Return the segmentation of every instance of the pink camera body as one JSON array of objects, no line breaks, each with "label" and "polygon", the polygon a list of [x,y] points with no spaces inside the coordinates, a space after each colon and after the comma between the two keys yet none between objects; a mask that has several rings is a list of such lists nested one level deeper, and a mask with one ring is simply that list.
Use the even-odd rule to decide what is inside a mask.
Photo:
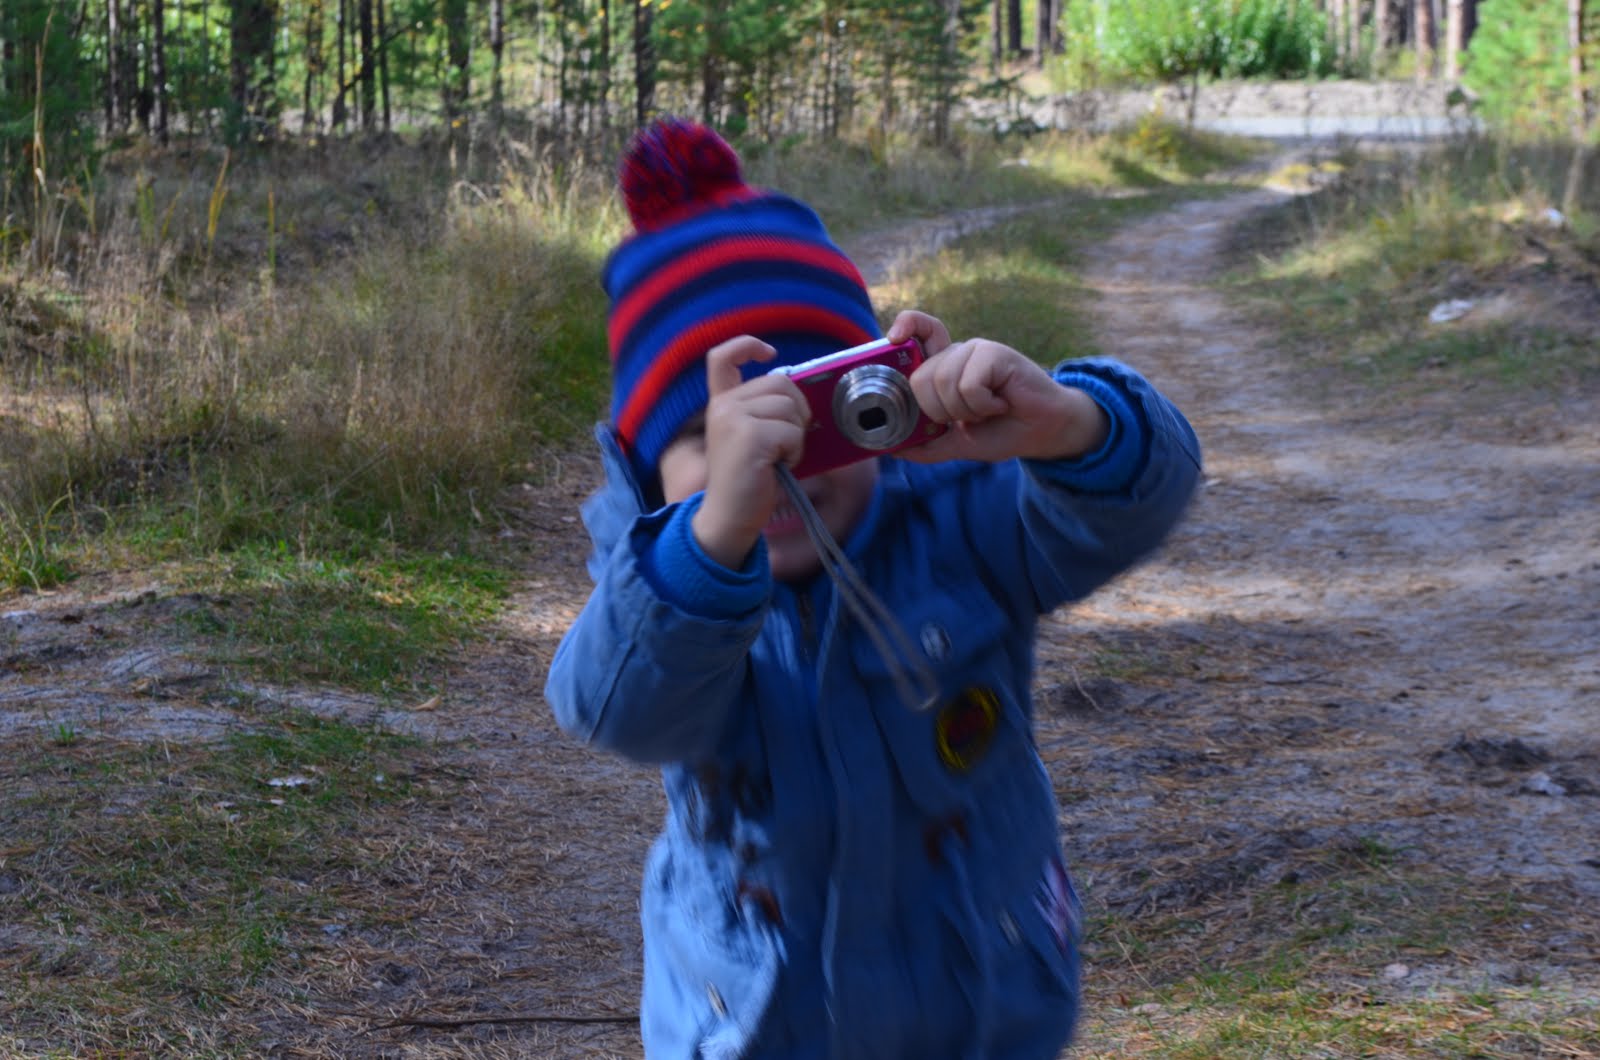
[{"label": "pink camera body", "polygon": [[811,424],[806,436],[803,457],[792,470],[798,479],[923,443],[943,433],[948,428],[924,416],[908,384],[911,373],[927,359],[915,338],[896,343],[883,339],[798,364],[773,370],[790,375],[802,391],[811,409]]}]

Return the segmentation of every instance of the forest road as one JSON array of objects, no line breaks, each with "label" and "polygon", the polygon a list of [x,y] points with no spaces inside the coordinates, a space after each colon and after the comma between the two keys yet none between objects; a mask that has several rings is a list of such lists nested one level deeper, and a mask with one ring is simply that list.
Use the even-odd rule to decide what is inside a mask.
[{"label": "forest road", "polygon": [[[1531,888],[1573,915],[1530,944],[1542,982],[1594,975],[1596,897],[1600,890],[1600,424],[1591,402],[1434,390],[1404,405],[1314,373],[1212,287],[1230,230],[1278,194],[1254,191],[1188,203],[1135,222],[1090,250],[1085,269],[1099,347],[1148,374],[1194,421],[1206,453],[1206,482],[1188,518],[1159,555],[1085,602],[1042,620],[1036,706],[1038,743],[1062,801],[1066,848],[1091,907],[1129,912],[1184,910],[1325,869],[1344,852],[1382,847],[1404,863]],[[451,777],[449,799],[422,799],[362,818],[363,838],[394,852],[370,885],[336,890],[353,904],[297,928],[295,983],[264,982],[223,1016],[241,1037],[265,1036],[301,1056],[637,1056],[639,871],[663,812],[659,774],[588,750],[558,731],[541,695],[550,656],[589,592],[577,506],[597,481],[598,462],[581,446],[544,482],[513,491],[504,532],[527,559],[507,612],[452,668],[439,695],[418,706],[308,687],[265,687],[222,669],[175,617],[206,603],[142,570],[87,576],[57,590],[8,602],[0,635],[0,749],[24,757],[68,726],[84,741],[203,743],[253,725],[275,710],[305,710],[427,737],[428,776]],[[355,1013],[408,1012],[491,1020],[457,1032],[382,1029]],[[533,1013],[615,1021],[591,1026],[493,1020]],[[875,245],[915,255],[917,242],[904,232],[875,234]],[[23,931],[7,943],[48,959],[51,944]],[[1222,919],[1215,932],[1252,930]]]},{"label": "forest road", "polygon": [[[1592,399],[1486,394],[1492,382],[1396,400],[1320,370],[1229,304],[1213,286],[1230,229],[1283,196],[1264,190],[1185,204],[1127,227],[1090,251],[1085,280],[1099,295],[1092,316],[1100,348],[1142,370],[1190,416],[1205,449],[1206,482],[1187,520],[1156,559],[1045,626],[1042,648],[1040,739],[1065,800],[1068,847],[1100,898],[1112,905],[1182,905],[1233,888],[1285,878],[1321,851],[1371,842],[1469,879],[1550,884],[1584,907],[1600,896],[1600,424]],[[1577,936],[1544,940],[1554,964],[1586,963]],[[1088,666],[1119,659],[1125,679],[1083,679]]]}]

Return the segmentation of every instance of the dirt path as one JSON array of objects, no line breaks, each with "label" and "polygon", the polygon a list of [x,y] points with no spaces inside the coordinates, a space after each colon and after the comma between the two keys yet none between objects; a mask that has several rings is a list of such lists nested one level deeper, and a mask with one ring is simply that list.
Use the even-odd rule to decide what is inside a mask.
[{"label": "dirt path", "polygon": [[[1086,273],[1099,292],[1100,346],[1145,371],[1189,412],[1206,446],[1208,481],[1190,519],[1160,559],[1042,627],[1039,740],[1063,800],[1068,848],[1093,905],[1125,911],[1173,909],[1285,878],[1344,848],[1376,842],[1471,877],[1529,879],[1592,903],[1600,885],[1600,417],[1567,409],[1467,414],[1448,395],[1401,415],[1311,383],[1209,288],[1227,228],[1274,197],[1265,192],[1189,204],[1134,225],[1093,251]],[[636,1056],[637,878],[663,806],[655,773],[591,755],[556,732],[540,693],[548,658],[587,591],[576,509],[597,469],[582,455],[514,505],[516,535],[528,541],[527,580],[494,637],[461,661],[437,709],[411,715],[356,697],[257,688],[258,700],[399,726],[442,741],[443,764],[464,779],[460,798],[429,816],[379,823],[406,846],[405,883],[351,917],[373,926],[307,933],[310,996],[270,988],[246,1021],[264,1026],[284,1056]],[[167,620],[187,601],[133,574],[92,580],[45,598],[30,598],[0,618],[0,742],[22,747],[64,721],[103,739],[207,738],[242,722],[198,693],[225,679],[194,660]],[[497,1024],[457,1030],[371,1030],[369,1021],[332,1015],[336,1009],[403,1011],[462,1018],[536,1013],[621,1019],[618,1024]],[[1594,976],[1591,935],[1536,939],[1550,977]]]},{"label": "dirt path", "polygon": [[[1040,735],[1065,802],[1068,842],[1097,900],[1117,909],[1182,909],[1326,868],[1339,852],[1377,842],[1403,864],[1434,867],[1471,885],[1529,887],[1564,910],[1517,954],[1465,962],[1452,955],[1409,969],[1408,989],[1543,981],[1597,996],[1593,906],[1600,889],[1600,428],[1591,400],[1550,404],[1463,393],[1390,403],[1309,373],[1208,289],[1227,229],[1275,197],[1266,192],[1189,204],[1126,229],[1095,252],[1087,269],[1102,298],[1098,319],[1103,347],[1145,370],[1190,413],[1206,447],[1208,482],[1189,520],[1160,559],[1055,623],[1041,677],[1048,688]],[[1076,673],[1110,654],[1131,673],[1125,680],[1082,681]]]}]

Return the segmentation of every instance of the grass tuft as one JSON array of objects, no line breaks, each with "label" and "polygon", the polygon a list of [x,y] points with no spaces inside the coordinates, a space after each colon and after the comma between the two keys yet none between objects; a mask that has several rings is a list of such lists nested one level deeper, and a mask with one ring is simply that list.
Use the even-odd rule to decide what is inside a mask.
[{"label": "grass tuft", "polygon": [[[1312,350],[1317,358],[1403,398],[1422,386],[1456,386],[1484,378],[1506,387],[1555,391],[1600,380],[1600,345],[1593,341],[1600,319],[1600,185],[1588,187],[1577,217],[1556,212],[1570,150],[1554,145],[1516,144],[1471,137],[1419,155],[1401,153],[1374,159],[1349,158],[1330,171],[1339,179],[1263,218],[1240,239],[1237,289],[1286,332],[1286,347]],[[1452,316],[1440,308],[1453,301],[1466,310]]]}]

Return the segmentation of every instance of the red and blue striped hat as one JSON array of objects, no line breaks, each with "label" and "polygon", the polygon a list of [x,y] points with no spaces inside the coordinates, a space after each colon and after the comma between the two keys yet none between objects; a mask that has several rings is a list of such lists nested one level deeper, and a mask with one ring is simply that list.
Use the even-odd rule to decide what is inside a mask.
[{"label": "red and blue striped hat", "polygon": [[882,337],[860,271],[832,241],[815,211],[791,197],[745,185],[734,149],[708,127],[678,119],[664,119],[639,134],[621,162],[619,185],[636,230],[611,253],[601,277],[610,301],[608,335],[613,374],[612,427],[643,481],[654,483],[659,456],[686,423],[707,405],[704,357],[716,345],[745,333],[761,338],[779,351],[774,361],[746,366],[746,378]]}]

